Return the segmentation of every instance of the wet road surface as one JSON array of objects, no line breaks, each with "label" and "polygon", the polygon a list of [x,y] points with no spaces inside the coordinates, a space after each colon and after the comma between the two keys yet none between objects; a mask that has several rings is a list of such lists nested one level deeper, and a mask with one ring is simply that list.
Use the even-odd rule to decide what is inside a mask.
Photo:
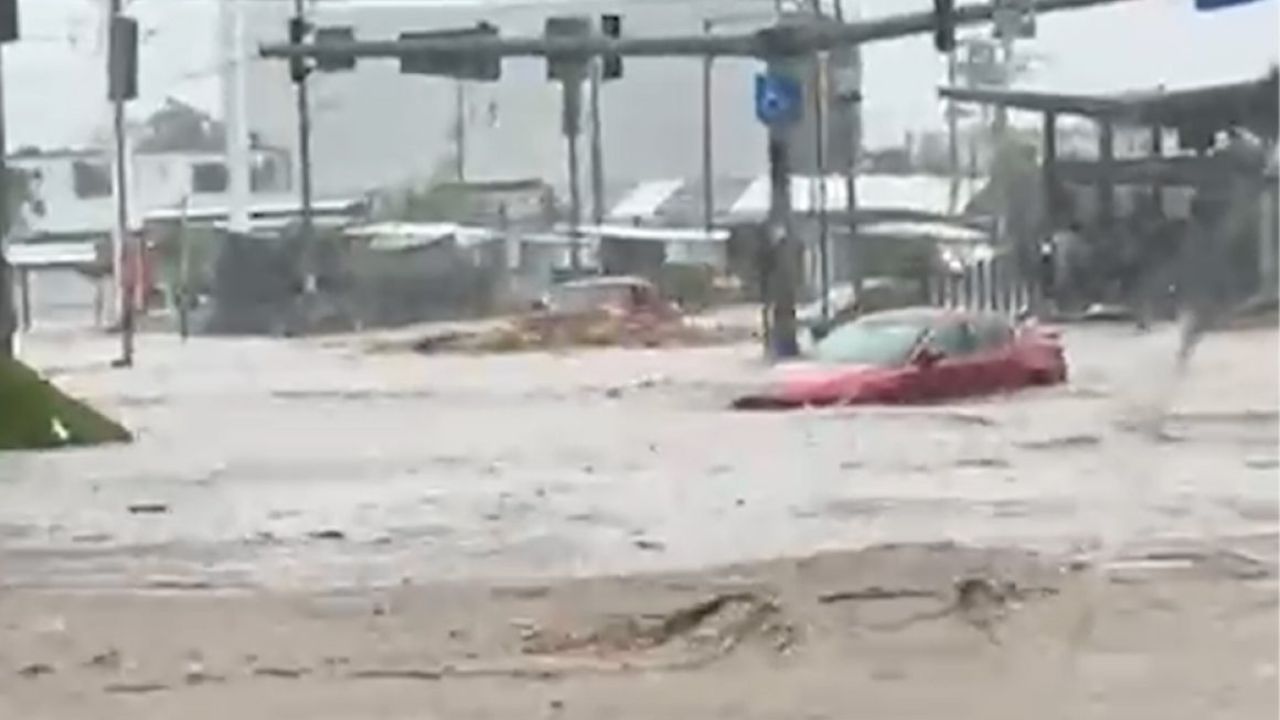
[{"label": "wet road surface", "polygon": [[142,337],[135,370],[111,370],[114,340],[67,332],[31,336],[23,354],[62,385],[121,418],[139,434],[133,445],[49,453],[0,455],[0,540],[7,584],[188,586],[249,584],[287,587],[522,575],[572,575],[682,568],[884,543],[940,540],[1107,553],[1158,539],[1269,535],[1277,531],[1275,331],[1232,332],[1208,337],[1183,378],[1174,377],[1175,334],[1169,329],[1138,336],[1130,328],[1091,326],[1067,331],[1073,381],[1062,387],[949,406],[743,414],[723,409],[736,390],[765,376],[756,348],[746,346],[674,351],[602,351],[475,358],[368,352],[358,339],[292,341]]}]

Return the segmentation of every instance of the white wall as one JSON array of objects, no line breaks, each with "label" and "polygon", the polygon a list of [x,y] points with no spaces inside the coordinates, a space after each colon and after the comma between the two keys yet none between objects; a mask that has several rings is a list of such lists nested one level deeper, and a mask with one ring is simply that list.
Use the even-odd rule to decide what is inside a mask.
[{"label": "white wall", "polygon": [[[111,161],[105,153],[67,153],[51,156],[15,157],[7,160],[12,166],[36,173],[34,192],[43,201],[44,211],[41,216],[27,211],[24,217],[30,234],[108,233],[114,224],[114,204],[110,193],[100,197],[81,198],[75,194],[74,166],[77,161],[92,163],[111,173]],[[193,167],[200,163],[222,163],[224,158],[218,153],[155,153],[134,155],[130,181],[132,196],[130,211],[132,219],[139,224],[143,215],[153,210],[178,206],[187,195],[208,204],[226,204],[227,193],[195,193],[192,183]],[[285,184],[263,189],[263,195],[276,194],[288,188]],[[269,156],[259,152],[260,160]],[[276,161],[285,163],[282,157]]]}]

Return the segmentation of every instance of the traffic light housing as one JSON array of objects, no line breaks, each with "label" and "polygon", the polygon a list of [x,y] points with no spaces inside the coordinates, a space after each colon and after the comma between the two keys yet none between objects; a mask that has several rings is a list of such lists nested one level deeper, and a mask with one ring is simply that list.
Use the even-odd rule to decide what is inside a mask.
[{"label": "traffic light housing", "polygon": [[[339,26],[337,27],[320,27],[315,30],[314,39],[317,46],[322,46],[329,43],[349,43],[355,39],[353,26]],[[356,58],[350,55],[344,56],[328,56],[322,55],[317,57],[315,65],[316,69],[322,72],[341,72],[354,70],[356,66]]]},{"label": "traffic light housing", "polygon": [[19,36],[18,0],[0,0],[0,43],[5,43],[17,40]]},{"label": "traffic light housing", "polygon": [[943,53],[951,53],[956,47],[955,36],[954,0],[934,0],[935,31],[934,44],[937,51]]},{"label": "traffic light housing", "polygon": [[[304,18],[296,16],[290,18],[288,22],[288,38],[291,45],[300,45],[304,43],[310,30],[310,25]],[[303,83],[310,71],[305,57],[293,56],[289,58],[289,70],[291,80],[295,83]]]},{"label": "traffic light housing", "polygon": [[116,15],[111,18],[109,34],[108,81],[108,99],[112,101],[125,101],[135,99],[138,93],[138,25],[135,19],[122,15]]},{"label": "traffic light housing", "polygon": [[[501,57],[496,54],[478,54],[470,52],[433,52],[402,56],[400,62],[401,73],[441,76],[478,81],[497,81],[501,74]],[[400,34],[399,40],[427,40],[481,38],[496,38],[499,32],[497,27],[487,22],[481,22],[473,27],[432,31],[405,32]]]},{"label": "traffic light housing", "polygon": [[[547,57],[547,80],[566,82],[580,82],[584,79],[589,68],[587,57],[579,54],[552,54]],[[544,25],[544,36],[550,38],[586,39],[593,34],[593,20],[588,16],[576,16],[553,16],[546,19]]]},{"label": "traffic light housing", "polygon": [[[603,80],[611,80],[621,78],[623,74],[623,60],[621,56],[616,54],[607,54],[602,57],[601,66],[601,75]],[[600,18],[601,35],[611,39],[617,39],[621,36],[622,24],[622,16],[617,14],[603,14]]]}]

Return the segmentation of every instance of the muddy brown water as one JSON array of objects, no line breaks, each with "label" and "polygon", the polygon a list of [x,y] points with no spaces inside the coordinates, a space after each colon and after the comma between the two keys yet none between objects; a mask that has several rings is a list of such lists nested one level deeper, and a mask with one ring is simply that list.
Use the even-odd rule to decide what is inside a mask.
[{"label": "muddy brown water", "polygon": [[[723,408],[734,392],[766,377],[756,347],[746,346],[676,350],[616,350],[476,357],[368,354],[360,342],[141,338],[136,369],[111,371],[112,340],[75,333],[35,335],[24,342],[24,354],[63,385],[123,418],[139,435],[131,446],[0,456],[0,547],[6,558],[6,583],[46,585],[390,585],[412,578],[457,579],[520,575],[571,575],[675,569],[885,543],[946,540],[1070,551],[1188,537],[1223,538],[1276,531],[1276,335],[1270,330],[1213,334],[1201,344],[1184,378],[1174,374],[1177,333],[1167,328],[1143,336],[1126,327],[1091,326],[1067,330],[1073,380],[1066,386],[947,406],[737,414]],[[1163,418],[1160,433],[1145,432],[1141,419],[1155,412]],[[130,513],[140,503],[158,511]]]}]

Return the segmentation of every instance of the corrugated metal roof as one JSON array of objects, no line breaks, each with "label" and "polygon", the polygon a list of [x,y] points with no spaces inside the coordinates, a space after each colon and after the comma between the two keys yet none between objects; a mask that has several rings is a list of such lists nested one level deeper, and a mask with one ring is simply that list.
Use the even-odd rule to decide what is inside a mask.
[{"label": "corrugated metal roof", "polygon": [[[147,211],[143,216],[146,221],[179,220],[195,221],[225,219],[229,212],[224,195],[220,194],[206,199],[202,197],[194,197],[186,209],[181,206],[158,208]],[[267,196],[255,196],[249,209],[250,214],[255,217],[286,215],[301,215],[300,203],[296,196],[288,194],[274,194]],[[364,198],[315,200],[312,204],[313,212],[319,214],[354,214],[364,205]]]},{"label": "corrugated metal roof", "polygon": [[369,240],[369,249],[389,251],[402,250],[424,247],[451,238],[460,246],[466,247],[489,241],[498,237],[498,233],[486,228],[470,227],[448,222],[383,222],[352,228],[346,231],[347,236]]},{"label": "corrugated metal roof", "polygon": [[92,265],[98,261],[97,245],[92,242],[43,242],[39,243],[10,243],[5,253],[10,265],[18,268],[65,267]]},{"label": "corrugated metal roof", "polygon": [[[950,213],[951,178],[931,175],[907,175],[863,174],[856,179],[857,206],[863,210],[912,210],[943,215]],[[791,176],[791,203],[793,212],[809,213],[820,207],[825,207],[828,212],[841,212],[847,208],[846,184],[843,176],[833,175],[823,178],[808,176]],[[764,217],[768,211],[770,194],[769,177],[763,176],[754,180],[731,207],[730,214],[734,216]],[[976,183],[959,183],[956,208],[962,210],[971,198]]]},{"label": "corrugated metal roof", "polygon": [[669,200],[686,182],[682,179],[665,179],[645,182],[634,187],[609,213],[609,217],[630,219],[635,218],[647,219],[653,217],[661,206]]},{"label": "corrugated metal roof", "polygon": [[946,242],[965,243],[980,243],[992,240],[988,232],[941,222],[893,221],[872,223],[859,224],[859,232],[874,235],[897,237],[924,237]]},{"label": "corrugated metal roof", "polygon": [[578,230],[584,236],[629,240],[663,242],[710,242],[714,243],[727,241],[730,235],[729,230],[715,229],[710,232],[700,228],[637,227],[622,225],[582,226]]}]

